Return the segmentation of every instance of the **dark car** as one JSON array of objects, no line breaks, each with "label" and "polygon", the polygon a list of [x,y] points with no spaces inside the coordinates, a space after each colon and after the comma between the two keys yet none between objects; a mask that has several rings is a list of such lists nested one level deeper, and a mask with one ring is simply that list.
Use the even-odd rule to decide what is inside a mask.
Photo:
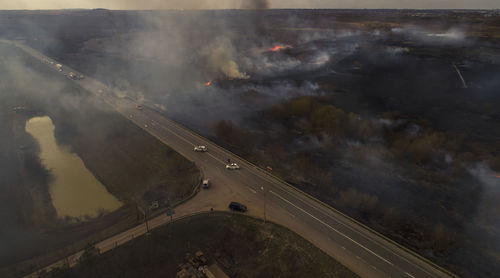
[{"label": "dark car", "polygon": [[247,207],[244,205],[237,202],[232,202],[229,204],[229,208],[234,211],[245,212],[247,211]]}]

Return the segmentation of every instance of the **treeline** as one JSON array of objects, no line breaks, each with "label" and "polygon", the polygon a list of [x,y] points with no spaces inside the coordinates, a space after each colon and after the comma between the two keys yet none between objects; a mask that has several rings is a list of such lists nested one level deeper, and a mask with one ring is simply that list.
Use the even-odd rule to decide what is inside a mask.
[{"label": "treeline", "polygon": [[360,116],[353,113],[348,113],[330,104],[321,102],[319,98],[311,97],[301,97],[285,103],[273,106],[268,110],[268,114],[273,120],[273,122],[279,122],[297,131],[305,133],[309,133],[317,135],[325,134],[337,138],[350,138],[366,142],[375,134],[375,126],[370,122],[362,119]]}]

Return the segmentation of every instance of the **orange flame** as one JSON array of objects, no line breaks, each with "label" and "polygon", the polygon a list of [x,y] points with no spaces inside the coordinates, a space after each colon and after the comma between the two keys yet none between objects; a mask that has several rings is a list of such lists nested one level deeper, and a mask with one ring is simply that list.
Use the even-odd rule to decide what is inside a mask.
[{"label": "orange flame", "polygon": [[273,46],[270,50],[274,52],[280,51],[280,50],[289,48],[292,46],[288,45],[276,45],[274,46]]},{"label": "orange flame", "polygon": [[206,88],[207,87],[211,85],[212,83],[213,82],[209,81],[205,83]]}]

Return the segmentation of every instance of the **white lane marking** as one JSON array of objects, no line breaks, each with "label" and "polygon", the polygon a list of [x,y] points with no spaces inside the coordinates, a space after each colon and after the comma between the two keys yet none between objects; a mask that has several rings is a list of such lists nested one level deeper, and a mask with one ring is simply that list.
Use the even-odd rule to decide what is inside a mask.
[{"label": "white lane marking", "polygon": [[207,151],[207,155],[211,156],[213,158],[221,163],[221,164],[226,165],[226,163],[213,155],[208,152]]},{"label": "white lane marking", "polygon": [[407,272],[405,272],[405,274],[412,278],[414,278],[416,277],[412,275]]},{"label": "white lane marking", "polygon": [[253,189],[248,186],[246,186],[252,193],[256,194],[257,192]]},{"label": "white lane marking", "polygon": [[[422,267],[420,265],[410,261],[406,258],[395,252],[384,245],[375,240],[373,240],[369,237],[361,232],[350,226],[350,224],[344,223],[344,222],[337,219],[333,216],[325,212],[321,209],[321,210],[318,209],[319,212],[333,220],[339,224],[352,231],[356,233],[366,239],[369,240],[375,244],[379,247],[384,249],[390,253],[394,255],[403,260],[409,264],[417,268],[426,273],[432,277],[436,277],[434,274],[428,271]],[[315,208],[309,204],[308,204],[310,207]]]},{"label": "white lane marking", "polygon": [[[183,137],[182,137],[175,132],[171,129],[168,128],[164,126],[160,123],[159,122],[157,126],[161,128],[165,131],[170,133],[187,143],[194,146],[194,144]],[[206,152],[207,155],[213,158],[221,163],[221,164],[226,165],[226,163],[213,155],[209,152]]]},{"label": "white lane marking", "polygon": [[[324,211],[324,209],[319,209],[313,206],[309,203],[302,199],[298,198],[299,199],[304,202],[310,207],[315,209],[323,215],[333,220],[337,223],[354,232],[361,236],[365,239],[368,240],[392,254],[403,260],[412,266],[416,267],[417,268],[426,273],[432,277],[436,277],[434,274],[428,271],[418,264],[411,261],[390,249],[384,245],[375,240],[372,239],[366,235],[361,232],[350,226],[350,224],[345,223],[342,221],[337,219],[333,216]],[[282,188],[278,188],[285,192],[290,193],[285,190]],[[255,174],[255,176],[261,177],[259,176]]]},{"label": "white lane marking", "polygon": [[274,195],[281,199],[287,203],[293,206],[304,213],[308,215],[312,218],[344,237],[369,252],[393,267],[393,263],[382,257],[366,247],[351,238],[328,224],[309,213],[278,194],[270,190],[269,192]]}]

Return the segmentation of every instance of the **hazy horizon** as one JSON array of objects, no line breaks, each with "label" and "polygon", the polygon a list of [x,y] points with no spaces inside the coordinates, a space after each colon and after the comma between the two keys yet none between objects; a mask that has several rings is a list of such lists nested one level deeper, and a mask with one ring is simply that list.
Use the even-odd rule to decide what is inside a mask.
[{"label": "hazy horizon", "polygon": [[140,2],[129,0],[109,0],[104,3],[99,0],[77,0],[69,2],[61,0],[19,0],[21,1],[6,2],[0,1],[0,10],[48,10],[71,9],[92,9],[101,8],[115,10],[153,10],[160,9],[164,10],[175,9],[186,9],[190,10],[209,9],[236,9],[253,7],[257,5],[264,8],[279,9],[485,9],[489,10],[494,9],[500,9],[500,2],[493,0],[480,0],[476,1],[468,0],[443,0],[439,1],[425,0],[418,1],[400,0],[360,0],[356,1],[342,0],[333,1],[321,0],[306,1],[302,0],[293,0],[289,1],[281,0],[244,0],[240,1],[228,0],[188,0],[184,1],[172,0],[160,1],[162,0],[145,0]]}]

